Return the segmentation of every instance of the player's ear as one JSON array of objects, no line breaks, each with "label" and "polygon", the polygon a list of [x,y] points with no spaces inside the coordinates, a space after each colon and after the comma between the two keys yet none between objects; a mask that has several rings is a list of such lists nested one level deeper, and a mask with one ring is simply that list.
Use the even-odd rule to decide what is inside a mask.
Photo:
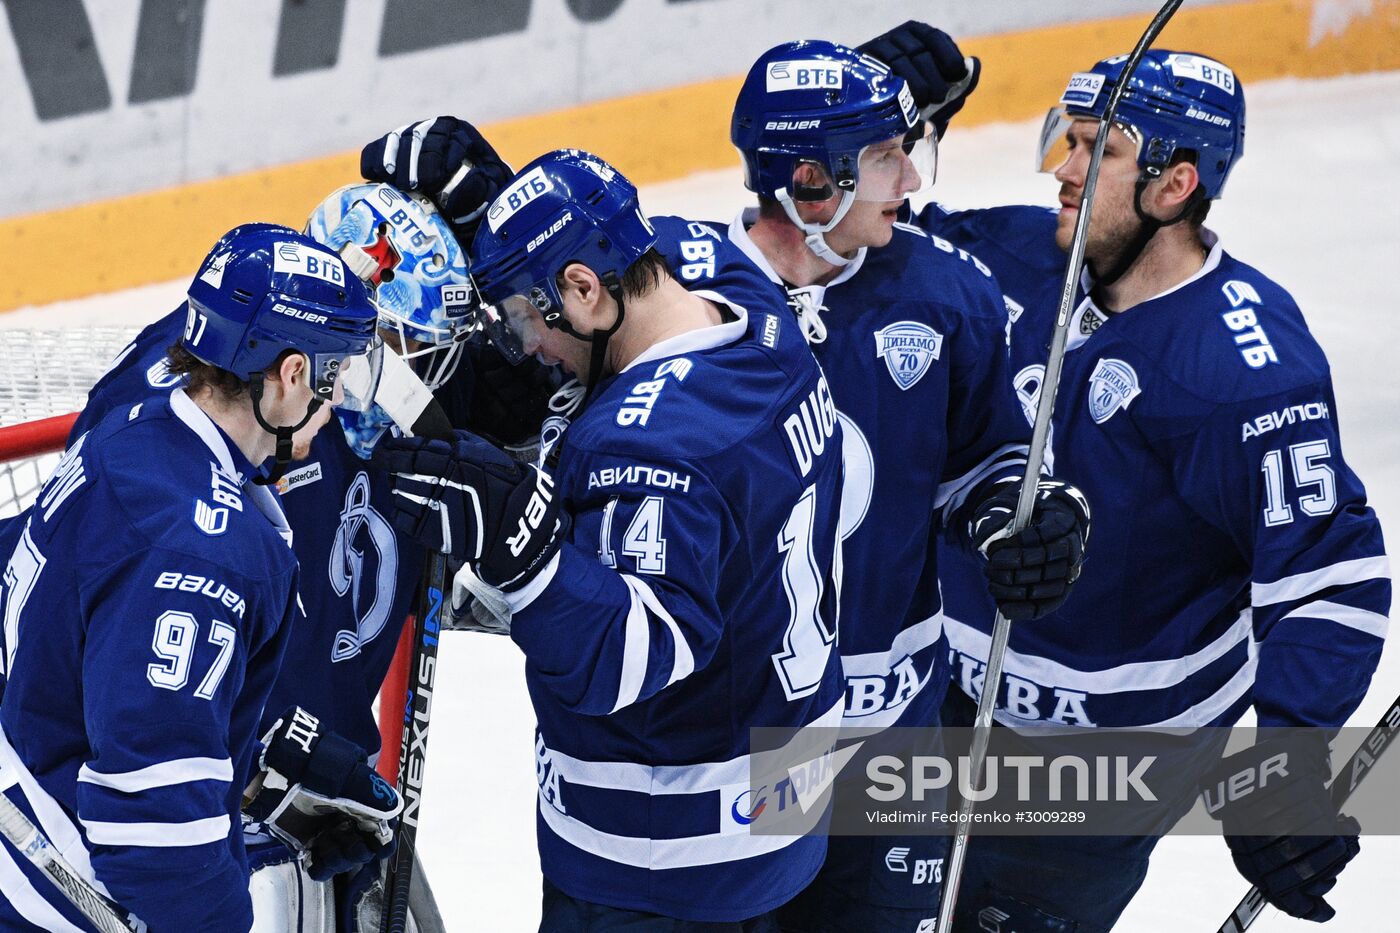
[{"label": "player's ear", "polygon": [[821,165],[808,161],[801,161],[794,166],[792,187],[799,216],[808,223],[824,223],[830,220],[839,205],[839,194],[829,175]]},{"label": "player's ear", "polygon": [[1180,161],[1168,167],[1157,181],[1147,190],[1151,193],[1152,203],[1148,212],[1159,218],[1173,218],[1180,213],[1192,193],[1200,184],[1198,170],[1191,161]]},{"label": "player's ear", "polygon": [[574,325],[585,332],[589,329],[596,329],[602,316],[601,301],[604,291],[601,281],[593,271],[581,263],[572,263],[561,272],[560,292],[566,299],[566,308]]},{"label": "player's ear", "polygon": [[274,367],[272,375],[284,391],[298,384],[307,382],[309,370],[308,361],[305,355],[297,352],[287,352]]}]

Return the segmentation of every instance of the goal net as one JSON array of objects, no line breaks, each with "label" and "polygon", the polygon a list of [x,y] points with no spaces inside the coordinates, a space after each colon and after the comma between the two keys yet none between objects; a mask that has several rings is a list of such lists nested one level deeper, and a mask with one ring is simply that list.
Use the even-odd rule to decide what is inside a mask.
[{"label": "goal net", "polygon": [[0,520],[20,513],[32,502],[58,460],[69,431],[92,386],[139,331],[129,326],[57,330],[0,328]]}]

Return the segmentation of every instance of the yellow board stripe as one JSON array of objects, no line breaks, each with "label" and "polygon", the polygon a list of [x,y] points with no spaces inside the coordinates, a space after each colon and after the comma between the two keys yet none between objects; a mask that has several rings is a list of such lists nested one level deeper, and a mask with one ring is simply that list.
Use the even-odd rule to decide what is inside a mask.
[{"label": "yellow board stripe", "polygon": [[[0,221],[0,251],[7,274],[0,278],[0,311],[188,277],[216,238],[237,223],[256,219],[299,227],[321,197],[358,177],[358,153],[343,154]],[[615,164],[640,185],[739,164],[728,139],[729,116],[741,77],[703,82],[499,122],[482,128],[511,164],[519,165],[560,144],[590,149]],[[1310,42],[1314,0],[1253,0],[1181,9],[1158,45],[1206,53],[1232,66],[1244,84],[1285,76],[1310,78],[1400,68],[1400,0],[1380,0],[1339,31]],[[1069,74],[1109,54],[1128,51],[1146,22],[1144,14],[972,38],[961,43],[966,53],[981,57],[984,68],[980,87],[957,120],[957,127],[1034,117],[1056,101]]]}]

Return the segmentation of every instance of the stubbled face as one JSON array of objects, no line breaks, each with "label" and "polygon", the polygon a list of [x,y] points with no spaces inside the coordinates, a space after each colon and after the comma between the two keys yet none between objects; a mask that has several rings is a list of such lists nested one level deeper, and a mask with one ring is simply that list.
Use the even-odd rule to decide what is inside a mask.
[{"label": "stubbled face", "polygon": [[292,460],[303,460],[310,456],[312,440],[319,431],[329,423],[333,416],[333,408],[328,405],[321,405],[306,425],[293,434]]},{"label": "stubbled face", "polygon": [[[1086,241],[1085,257],[1094,267],[1101,270],[1111,268],[1139,230],[1140,222],[1134,207],[1135,187],[1139,174],[1136,143],[1120,127],[1114,126],[1110,131],[1100,168]],[[1091,119],[1075,119],[1068,132],[1069,156],[1053,175],[1061,184],[1059,195],[1061,206],[1056,229],[1056,243],[1062,250],[1069,251],[1078,217],[1085,181],[1099,123]]]},{"label": "stubbled face", "polygon": [[[523,351],[547,366],[561,365],[565,370],[582,381],[588,382],[591,359],[591,344],[547,325],[542,316],[523,296],[514,296],[503,303],[502,312],[510,328],[520,340]],[[564,295],[566,317],[570,314],[572,292],[566,289]]]}]

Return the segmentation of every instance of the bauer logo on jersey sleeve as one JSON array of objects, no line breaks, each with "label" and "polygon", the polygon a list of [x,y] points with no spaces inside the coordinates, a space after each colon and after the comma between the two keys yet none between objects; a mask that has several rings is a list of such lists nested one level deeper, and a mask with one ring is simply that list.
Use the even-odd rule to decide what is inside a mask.
[{"label": "bauer logo on jersey sleeve", "polygon": [[1091,108],[1094,104],[1102,88],[1104,81],[1104,75],[1080,72],[1072,75],[1060,99],[1060,103],[1064,105]]},{"label": "bauer logo on jersey sleeve", "polygon": [[925,324],[913,321],[899,321],[875,332],[877,356],[883,358],[891,376],[901,390],[907,390],[920,380],[928,370],[932,361],[939,358],[943,336]]},{"label": "bauer logo on jersey sleeve", "polygon": [[1128,363],[1115,359],[1100,359],[1090,378],[1089,409],[1095,423],[1103,424],[1121,408],[1128,408],[1130,403],[1142,392],[1137,374]]},{"label": "bauer logo on jersey sleeve", "polygon": [[768,68],[766,78],[766,88],[767,92],[819,89],[840,89],[842,85],[842,66],[826,60],[794,60],[772,62]]}]

